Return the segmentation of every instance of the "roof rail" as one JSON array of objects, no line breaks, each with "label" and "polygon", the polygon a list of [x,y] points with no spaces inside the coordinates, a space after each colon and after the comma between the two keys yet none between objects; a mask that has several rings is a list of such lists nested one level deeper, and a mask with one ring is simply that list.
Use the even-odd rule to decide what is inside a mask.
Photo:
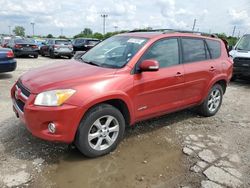
[{"label": "roof rail", "polygon": [[175,32],[182,33],[186,33],[195,34],[203,36],[206,36],[214,38],[218,38],[219,37],[215,34],[211,34],[202,32],[194,31],[185,30],[171,29],[154,29],[150,30],[144,29],[137,29],[139,30],[135,30],[129,31],[129,33],[138,32],[163,32],[163,34],[170,33],[177,33]]}]

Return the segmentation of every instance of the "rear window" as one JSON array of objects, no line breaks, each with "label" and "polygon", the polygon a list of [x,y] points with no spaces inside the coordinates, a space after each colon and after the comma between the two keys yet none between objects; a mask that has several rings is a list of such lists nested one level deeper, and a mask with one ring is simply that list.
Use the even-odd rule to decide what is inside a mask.
[{"label": "rear window", "polygon": [[71,41],[67,40],[57,40],[56,39],[55,44],[60,45],[66,45],[71,44]]},{"label": "rear window", "polygon": [[208,46],[209,50],[211,54],[212,59],[215,59],[220,57],[221,55],[221,43],[218,41],[210,40],[206,40],[206,42]]},{"label": "rear window", "polygon": [[206,53],[204,41],[200,39],[184,38],[182,40],[183,53],[183,57],[184,63],[194,62],[198,61],[202,61],[207,59],[206,57]]},{"label": "rear window", "polygon": [[14,39],[15,43],[35,43],[34,40],[30,39],[15,39],[15,41]]}]

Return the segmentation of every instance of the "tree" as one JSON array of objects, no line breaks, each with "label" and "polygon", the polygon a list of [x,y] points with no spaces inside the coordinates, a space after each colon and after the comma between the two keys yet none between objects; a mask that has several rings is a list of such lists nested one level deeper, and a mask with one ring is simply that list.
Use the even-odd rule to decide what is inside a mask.
[{"label": "tree", "polygon": [[14,30],[13,28],[13,33],[17,36],[23,36],[24,38],[25,34],[25,30],[24,27],[20,26],[15,26]]},{"label": "tree", "polygon": [[100,33],[97,32],[93,34],[93,38],[102,39],[103,39],[103,35]]},{"label": "tree", "polygon": [[93,31],[89,28],[85,28],[81,33],[85,36],[89,36],[93,34]]},{"label": "tree", "polygon": [[53,38],[53,35],[52,34],[48,34],[46,38]]},{"label": "tree", "polygon": [[62,35],[61,35],[57,38],[63,39],[67,39],[67,37]]}]

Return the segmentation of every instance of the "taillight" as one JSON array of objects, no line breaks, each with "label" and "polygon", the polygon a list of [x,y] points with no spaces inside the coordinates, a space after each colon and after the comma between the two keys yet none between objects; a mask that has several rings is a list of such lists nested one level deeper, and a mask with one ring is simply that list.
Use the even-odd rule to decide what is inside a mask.
[{"label": "taillight", "polygon": [[13,51],[8,51],[6,55],[7,58],[14,58],[14,54]]},{"label": "taillight", "polygon": [[53,45],[53,48],[59,48],[59,45]]},{"label": "taillight", "polygon": [[16,43],[15,48],[21,48],[23,46],[18,44],[17,44]]}]

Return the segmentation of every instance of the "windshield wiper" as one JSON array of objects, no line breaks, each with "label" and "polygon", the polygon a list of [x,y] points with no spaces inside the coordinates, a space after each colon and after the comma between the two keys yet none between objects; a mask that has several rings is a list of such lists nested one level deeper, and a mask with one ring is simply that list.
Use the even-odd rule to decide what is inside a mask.
[{"label": "windshield wiper", "polygon": [[92,65],[97,66],[99,67],[100,65],[91,61],[86,61],[82,59],[81,59],[84,63]]}]

